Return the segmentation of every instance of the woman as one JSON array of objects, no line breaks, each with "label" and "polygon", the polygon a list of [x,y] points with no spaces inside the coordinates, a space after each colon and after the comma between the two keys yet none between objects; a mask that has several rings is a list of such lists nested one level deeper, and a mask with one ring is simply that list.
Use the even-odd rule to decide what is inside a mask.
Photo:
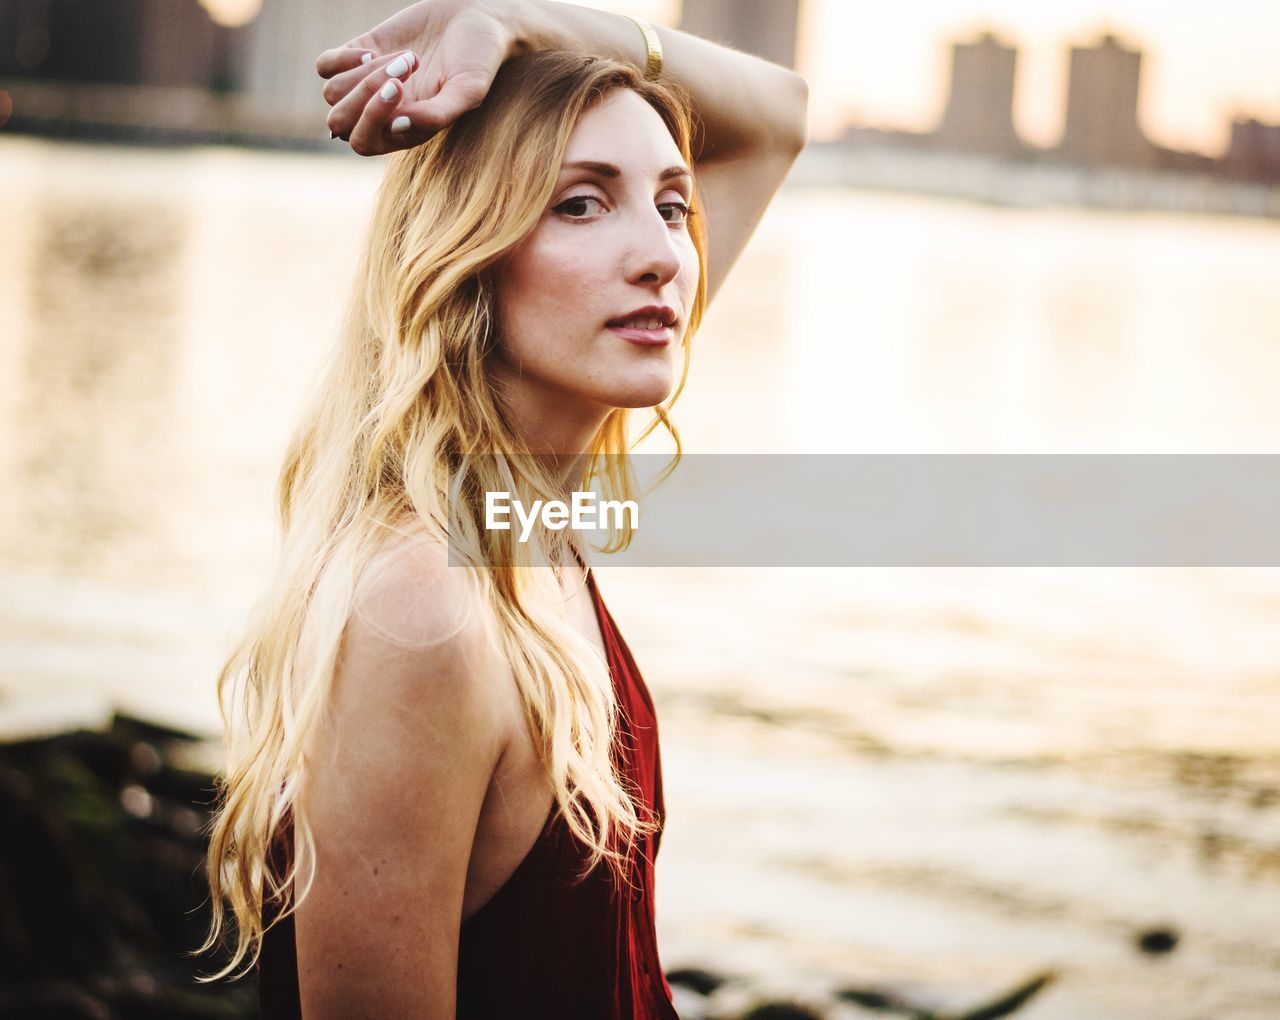
[{"label": "woman", "polygon": [[807,87],[793,72],[673,30],[570,5],[519,0],[429,0],[319,59],[333,132],[363,154],[392,152],[344,333],[289,449],[279,483],[283,542],[277,580],[220,680],[231,756],[209,851],[216,945],[229,899],[239,932],[234,958],[223,973],[258,962],[264,1017],[675,1017],[654,941],[652,878],[663,818],[660,766],[651,700],[570,530],[541,529],[527,545],[485,525],[484,494],[504,490],[526,498],[559,498],[595,479],[610,497],[634,497],[625,464],[629,409],[650,408],[671,434],[678,343],[683,384],[692,332],[804,143]]}]

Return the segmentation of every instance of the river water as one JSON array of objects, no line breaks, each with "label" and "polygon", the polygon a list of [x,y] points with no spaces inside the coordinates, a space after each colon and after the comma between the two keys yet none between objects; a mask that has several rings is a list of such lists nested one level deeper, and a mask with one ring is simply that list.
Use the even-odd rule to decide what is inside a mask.
[{"label": "river water", "polygon": [[[1280,1012],[1280,570],[1126,570],[632,570],[598,567],[601,589],[639,661],[660,710],[668,816],[659,866],[659,926],[665,966],[710,965],[765,989],[819,995],[843,984],[882,984],[951,1008],[973,1003],[1050,965],[1061,977],[1018,1015],[1038,1020],[1263,1020]],[[144,150],[0,138],[0,459],[0,727],[8,735],[97,718],[116,707],[214,733],[213,678],[272,556],[274,475],[297,403],[334,333],[381,168],[377,161],[217,149]],[[789,186],[780,194],[706,320],[676,417],[688,452],[975,453],[1246,453],[1280,449],[1280,225],[1241,219],[992,207],[900,195]],[[1159,957],[1136,951],[1137,933],[1161,925],[1181,934],[1175,951]]]}]

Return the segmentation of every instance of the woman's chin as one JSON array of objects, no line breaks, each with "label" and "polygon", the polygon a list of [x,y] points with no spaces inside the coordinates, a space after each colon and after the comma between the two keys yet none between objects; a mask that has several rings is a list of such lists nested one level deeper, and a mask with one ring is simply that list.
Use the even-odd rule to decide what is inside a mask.
[{"label": "woman's chin", "polygon": [[674,388],[674,380],[668,377],[660,379],[648,380],[624,388],[620,387],[613,391],[608,402],[614,407],[632,409],[637,409],[653,407],[668,399]]}]

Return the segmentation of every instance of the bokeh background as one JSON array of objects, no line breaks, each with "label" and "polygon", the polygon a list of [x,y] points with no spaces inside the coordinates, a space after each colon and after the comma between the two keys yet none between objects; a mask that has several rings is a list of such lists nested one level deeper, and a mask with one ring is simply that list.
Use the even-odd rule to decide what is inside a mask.
[{"label": "bokeh background", "polygon": [[[837,1017],[960,1015],[1053,968],[1057,978],[1007,1011],[1032,1020],[1262,1020],[1280,1015],[1280,577],[1276,569],[1035,569],[627,570],[600,566],[600,587],[640,663],[660,710],[668,815],[659,868],[659,937],[667,969],[707,972],[678,986],[682,1016],[727,1015],[766,995]],[[58,846],[82,878],[93,870],[76,842],[87,824],[104,839],[115,816],[179,875],[197,859],[199,818],[179,802],[218,761],[215,675],[264,579],[274,547],[273,480],[299,400],[334,339],[382,166],[328,140],[313,57],[391,14],[398,4],[229,0],[7,0],[0,8],[0,714],[6,905],[21,919],[23,872]],[[887,5],[808,0],[594,3],[699,33],[796,67],[811,81],[811,142],[708,315],[676,415],[687,450],[700,453],[1264,453],[1280,448],[1280,9],[1262,0],[1220,0],[1211,7],[1168,0],[923,0]],[[85,1016],[179,1015],[138,1005],[168,986],[110,930],[121,963],[108,981],[88,957],[49,964],[50,974],[90,975],[62,999]],[[96,893],[64,903],[66,929],[48,936],[5,925],[7,1009],[25,975],[12,961],[62,943]],[[119,738],[85,773],[82,735],[47,783],[36,774],[52,735],[80,730]],[[160,901],[137,901],[119,924],[175,952],[193,947],[146,919]],[[122,855],[120,875],[152,869],[151,857]]]}]

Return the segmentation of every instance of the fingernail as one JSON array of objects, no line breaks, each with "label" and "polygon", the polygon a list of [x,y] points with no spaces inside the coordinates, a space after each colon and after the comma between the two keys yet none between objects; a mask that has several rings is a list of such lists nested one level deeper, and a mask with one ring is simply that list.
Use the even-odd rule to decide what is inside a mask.
[{"label": "fingernail", "polygon": [[410,68],[409,61],[405,55],[401,55],[386,67],[388,76],[392,78],[397,78],[406,73]]},{"label": "fingernail", "polygon": [[398,83],[393,79],[386,82],[379,93],[382,99],[389,101],[395,99],[398,93]]},{"label": "fingernail", "polygon": [[408,130],[410,126],[410,118],[402,115],[395,118],[392,122],[389,129],[393,133],[402,133]]},{"label": "fingernail", "polygon": [[338,136],[335,132],[331,132],[331,140],[338,138]]},{"label": "fingernail", "polygon": [[374,59],[374,55],[370,52],[365,52],[361,58],[361,63],[366,64],[370,63]]}]

